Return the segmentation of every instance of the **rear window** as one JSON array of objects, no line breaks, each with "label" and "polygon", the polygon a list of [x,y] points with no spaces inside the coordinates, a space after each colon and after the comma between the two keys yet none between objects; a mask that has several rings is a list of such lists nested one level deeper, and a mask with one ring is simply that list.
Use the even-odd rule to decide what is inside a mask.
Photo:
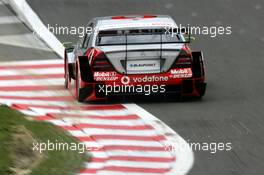
[{"label": "rear window", "polygon": [[184,41],[183,37],[179,34],[173,35],[166,34],[166,31],[161,29],[150,29],[148,30],[124,30],[104,31],[100,31],[97,37],[97,45],[101,46],[104,45],[124,45],[129,44],[127,45],[136,44],[149,44],[170,43],[180,43],[184,42]]}]

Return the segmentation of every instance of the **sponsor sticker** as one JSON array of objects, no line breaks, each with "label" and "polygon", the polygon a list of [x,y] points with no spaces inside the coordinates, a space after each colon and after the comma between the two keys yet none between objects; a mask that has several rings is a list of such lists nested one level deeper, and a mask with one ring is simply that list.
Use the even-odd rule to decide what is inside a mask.
[{"label": "sponsor sticker", "polygon": [[160,69],[160,62],[157,60],[150,60],[146,61],[144,60],[140,60],[134,61],[136,60],[130,60],[132,61],[127,61],[127,71],[130,72],[137,72],[154,71],[159,71]]},{"label": "sponsor sticker", "polygon": [[192,77],[192,72],[191,68],[179,68],[177,69],[173,69],[169,72],[171,73],[173,78],[188,78]]},{"label": "sponsor sticker", "polygon": [[121,83],[125,85],[129,84],[130,82],[130,78],[127,76],[123,76],[121,79]]},{"label": "sponsor sticker", "polygon": [[97,81],[115,81],[119,78],[116,76],[116,72],[94,72],[94,80]]},{"label": "sponsor sticker", "polygon": [[137,83],[139,83],[144,82],[142,83],[151,82],[165,82],[169,80],[169,77],[167,76],[158,76],[154,75],[152,76],[136,77],[133,78],[133,81]]}]

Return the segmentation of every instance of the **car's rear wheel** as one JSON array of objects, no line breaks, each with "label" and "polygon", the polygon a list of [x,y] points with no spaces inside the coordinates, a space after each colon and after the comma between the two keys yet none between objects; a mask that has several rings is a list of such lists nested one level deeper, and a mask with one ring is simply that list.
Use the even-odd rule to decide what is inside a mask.
[{"label": "car's rear wheel", "polygon": [[85,89],[82,89],[81,84],[82,81],[81,76],[80,70],[78,66],[76,66],[76,75],[75,86],[75,90],[76,98],[78,101],[79,102],[84,102],[87,97],[87,93],[84,92],[86,92]]},{"label": "car's rear wheel", "polygon": [[196,87],[199,93],[199,96],[200,100],[205,94],[206,90],[206,83],[201,83],[198,85],[196,85]]},{"label": "car's rear wheel", "polygon": [[75,85],[75,89],[76,99],[80,102],[81,102],[80,95],[80,78],[79,69],[77,65],[76,68],[76,76]]}]

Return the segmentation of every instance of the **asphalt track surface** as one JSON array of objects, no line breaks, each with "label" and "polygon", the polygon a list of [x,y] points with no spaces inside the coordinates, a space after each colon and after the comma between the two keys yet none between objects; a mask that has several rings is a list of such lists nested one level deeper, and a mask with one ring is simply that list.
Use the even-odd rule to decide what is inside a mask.
[{"label": "asphalt track surface", "polygon": [[0,0],[0,61],[18,60],[22,60],[45,59],[53,59],[57,57],[41,40],[33,36],[32,31],[26,27],[23,23],[16,18],[15,15],[9,6],[10,5],[4,5]]},{"label": "asphalt track surface", "polygon": [[[120,1],[108,0],[62,0],[58,1],[50,0],[30,0],[29,3],[44,22],[46,24],[68,26],[83,26],[93,17],[99,16],[123,14],[153,13],[158,14],[169,14],[175,19],[177,23],[205,26],[221,25],[226,26],[232,26],[232,34],[228,36],[221,36],[214,38],[207,36],[197,36],[193,47],[204,51],[206,62],[208,89],[207,93],[202,101],[158,101],[154,102],[148,101],[137,101],[137,104],[141,106],[151,113],[158,117],[171,127],[185,139],[190,142],[232,142],[233,151],[225,152],[218,152],[214,154],[202,151],[194,151],[196,160],[192,169],[189,174],[194,175],[214,174],[217,175],[262,175],[264,171],[263,165],[264,159],[264,139],[263,134],[264,114],[263,110],[264,106],[264,94],[263,90],[264,86],[263,72],[264,62],[263,57],[264,33],[263,29],[264,25],[264,2],[260,0],[256,1],[236,0],[221,0],[212,1],[208,0],[194,1],[164,1],[150,0],[132,1],[124,0]],[[61,41],[75,41],[76,37],[71,36],[57,35]],[[14,59],[23,59],[14,56]]]}]

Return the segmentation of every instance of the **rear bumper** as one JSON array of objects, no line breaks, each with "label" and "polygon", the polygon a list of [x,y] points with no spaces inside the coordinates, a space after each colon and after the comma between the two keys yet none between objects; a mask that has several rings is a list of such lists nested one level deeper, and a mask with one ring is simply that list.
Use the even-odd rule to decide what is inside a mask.
[{"label": "rear bumper", "polygon": [[148,83],[128,84],[126,85],[113,82],[111,83],[107,82],[103,82],[85,83],[83,85],[82,91],[85,92],[87,96],[86,101],[90,101],[103,100],[110,97],[114,96],[135,95],[144,95],[149,96],[153,95],[172,94],[178,94],[182,96],[196,97],[200,97],[205,94],[206,84],[204,81],[204,78],[189,78],[187,79],[178,79],[173,83],[166,83],[162,82]]}]

